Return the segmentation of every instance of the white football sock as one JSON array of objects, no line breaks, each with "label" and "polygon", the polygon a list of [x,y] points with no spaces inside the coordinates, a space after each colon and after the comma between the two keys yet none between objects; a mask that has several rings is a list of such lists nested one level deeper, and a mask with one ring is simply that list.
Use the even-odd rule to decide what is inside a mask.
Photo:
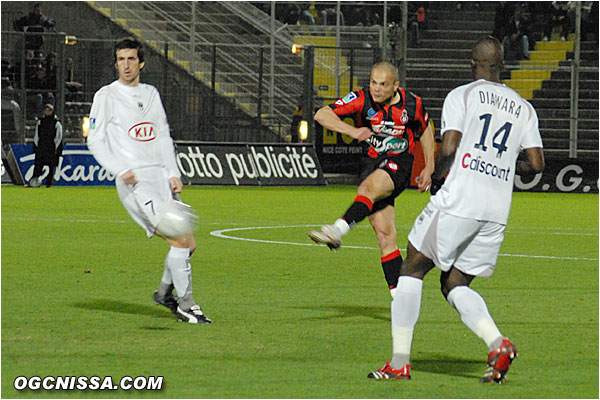
[{"label": "white football sock", "polygon": [[164,268],[163,273],[158,291],[159,296],[162,297],[171,294],[173,287],[173,283],[172,276],[167,264],[167,257],[164,263]]},{"label": "white football sock", "polygon": [[189,309],[192,306],[196,304],[192,294],[192,286],[191,267],[191,263],[189,262],[190,258],[189,257],[186,259],[188,270],[189,268],[190,273],[189,278],[188,285],[184,294],[181,298],[180,297],[179,303],[182,307],[185,310]]},{"label": "white football sock", "polygon": [[179,298],[179,303],[182,308],[187,309],[196,303],[194,303],[191,294],[191,266],[189,262],[190,253],[189,248],[181,248],[171,247],[167,255],[166,262],[172,277],[173,284]]},{"label": "white football sock", "polygon": [[165,261],[165,265],[163,273],[161,280],[161,284],[162,283],[166,285],[171,285],[173,282],[171,273],[167,265],[166,260]]},{"label": "white football sock", "polygon": [[335,221],[333,225],[334,225],[339,232],[342,237],[350,231],[350,227],[349,225],[344,219],[340,218]]},{"label": "white football sock", "polygon": [[501,334],[489,313],[487,306],[483,298],[474,290],[466,286],[457,286],[450,291],[447,297],[448,302],[458,311],[464,324],[480,338],[485,342],[489,349],[493,349],[493,345],[498,342],[498,338],[503,338]]},{"label": "white football sock", "polygon": [[407,276],[400,276],[391,307],[391,316],[393,347],[393,356],[391,364],[392,367],[398,369],[409,363],[411,346],[414,329],[418,319],[420,311],[423,281],[420,279]]}]

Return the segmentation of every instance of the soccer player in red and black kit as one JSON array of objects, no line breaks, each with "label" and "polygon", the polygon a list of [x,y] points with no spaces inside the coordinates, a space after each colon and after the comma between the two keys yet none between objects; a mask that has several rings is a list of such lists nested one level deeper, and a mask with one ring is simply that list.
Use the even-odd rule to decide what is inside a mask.
[{"label": "soccer player in red and black kit", "polygon": [[[422,192],[429,188],[434,167],[434,139],[428,116],[420,97],[404,91],[399,85],[397,69],[390,62],[380,62],[372,68],[370,80],[369,91],[361,90],[351,92],[343,98],[328,106],[321,108],[315,115],[315,120],[329,130],[342,133],[360,141],[367,140],[371,145],[368,153],[369,159],[362,173],[357,195],[345,214],[331,225],[325,225],[319,230],[310,231],[308,235],[314,242],[325,244],[332,249],[341,247],[341,239],[355,225],[367,217],[375,232],[381,252],[381,263],[390,292],[393,298],[399,275],[402,258],[397,245],[394,204],[396,197],[410,184],[416,140],[420,140],[426,164],[418,178],[418,190]],[[386,152],[378,152],[370,139],[378,135],[392,135],[399,145]],[[353,117],[356,127],[342,121],[341,117]]]}]

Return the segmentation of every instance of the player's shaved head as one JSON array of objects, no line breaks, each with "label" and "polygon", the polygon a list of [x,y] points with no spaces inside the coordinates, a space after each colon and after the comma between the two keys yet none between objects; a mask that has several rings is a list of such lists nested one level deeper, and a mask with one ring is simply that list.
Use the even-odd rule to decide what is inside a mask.
[{"label": "player's shaved head", "polygon": [[371,71],[370,83],[369,85],[370,93],[376,102],[382,104],[391,104],[394,102],[398,101],[397,91],[399,86],[398,77],[398,72],[395,66],[389,62],[386,61],[380,62],[374,65]]},{"label": "player's shaved head", "polygon": [[393,80],[393,82],[397,82],[399,80],[399,76],[397,68],[391,63],[387,61],[383,61],[378,63],[374,65],[372,69],[372,73],[377,70],[378,71],[387,71],[391,76]]},{"label": "player's shaved head", "polygon": [[471,63],[472,69],[476,76],[476,79],[484,79],[499,82],[499,75],[504,67],[504,60],[503,48],[498,39],[489,36],[479,40],[472,48],[472,58]]},{"label": "player's shaved head", "polygon": [[472,58],[476,61],[483,61],[487,62],[491,64],[500,64],[503,60],[503,49],[501,44],[498,39],[489,36],[480,40],[473,46],[472,51]]}]

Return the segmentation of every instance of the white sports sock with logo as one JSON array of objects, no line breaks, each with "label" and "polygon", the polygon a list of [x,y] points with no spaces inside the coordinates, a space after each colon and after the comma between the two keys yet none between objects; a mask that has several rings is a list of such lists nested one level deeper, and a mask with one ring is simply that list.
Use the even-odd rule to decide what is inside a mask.
[{"label": "white sports sock with logo", "polygon": [[393,343],[393,357],[390,364],[392,368],[399,369],[405,365],[410,363],[410,352],[414,329],[419,317],[422,293],[423,281],[420,279],[407,276],[400,276],[391,307],[391,324]]},{"label": "white sports sock with logo", "polygon": [[457,286],[450,291],[447,297],[447,301],[458,311],[464,324],[480,338],[484,341],[490,350],[494,348],[493,346],[503,337],[489,313],[487,306],[483,298],[474,290],[466,286]]},{"label": "white sports sock with logo", "polygon": [[179,298],[179,304],[183,310],[187,310],[195,303],[192,297],[191,270],[191,265],[189,262],[190,252],[190,248],[181,248],[171,247],[167,255],[166,262],[167,265],[172,277],[173,284]]}]

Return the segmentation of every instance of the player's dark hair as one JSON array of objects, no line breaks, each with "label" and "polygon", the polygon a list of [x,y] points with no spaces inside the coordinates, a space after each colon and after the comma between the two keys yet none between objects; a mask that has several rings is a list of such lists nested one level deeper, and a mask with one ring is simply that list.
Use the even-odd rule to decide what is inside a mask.
[{"label": "player's dark hair", "polygon": [[142,42],[135,38],[131,37],[126,37],[119,40],[115,45],[113,54],[115,63],[116,63],[116,54],[118,50],[125,49],[136,49],[138,54],[138,58],[140,63],[144,62],[144,46]]}]

